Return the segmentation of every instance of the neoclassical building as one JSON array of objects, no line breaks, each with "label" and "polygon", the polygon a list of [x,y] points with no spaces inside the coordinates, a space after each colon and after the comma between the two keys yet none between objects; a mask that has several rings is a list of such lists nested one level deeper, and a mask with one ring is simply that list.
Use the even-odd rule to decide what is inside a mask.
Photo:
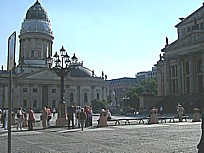
[{"label": "neoclassical building", "polygon": [[173,42],[169,44],[167,37],[166,39],[166,43],[165,47],[161,50],[164,54],[160,56],[160,60],[156,63],[157,69],[158,91],[158,96],[182,95],[194,95],[198,98],[197,101],[202,101],[204,92],[204,3],[201,7],[187,17],[185,18],[178,18],[181,20],[176,26],[178,34],[178,39]]},{"label": "neoclassical building", "polygon": [[[12,89],[12,107],[17,109],[20,105],[25,109],[31,106],[36,110],[40,109],[44,106],[48,106],[52,108],[57,106],[60,100],[60,79],[53,70],[50,70],[47,61],[48,55],[53,55],[52,48],[54,38],[53,33],[51,28],[51,24],[46,11],[38,1],[27,10],[26,16],[22,24],[19,37],[20,46],[19,51],[19,60],[13,72]],[[104,77],[98,77],[93,73],[95,72],[83,66],[83,62],[78,62],[77,56],[76,58],[75,54],[73,60],[71,60],[70,67],[75,67],[70,72],[69,76],[65,78],[65,92],[64,97],[67,105],[79,105],[83,106],[87,105],[91,105],[92,100],[98,99],[102,101],[107,99],[108,89],[106,85]],[[8,71],[2,69],[0,72],[0,108],[8,106]]]}]

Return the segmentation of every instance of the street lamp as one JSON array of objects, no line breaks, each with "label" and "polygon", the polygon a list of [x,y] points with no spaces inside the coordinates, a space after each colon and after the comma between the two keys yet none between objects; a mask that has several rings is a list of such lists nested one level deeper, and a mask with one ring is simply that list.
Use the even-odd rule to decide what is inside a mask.
[{"label": "street lamp", "polygon": [[[67,53],[63,46],[62,47],[60,50],[60,56],[56,51],[55,54],[52,59],[51,55],[49,55],[47,59],[47,63],[49,64],[49,68],[52,70],[54,70],[58,77],[59,75],[60,79],[60,86],[61,90],[60,97],[60,102],[58,108],[58,117],[56,121],[56,125],[59,126],[67,125],[66,107],[66,105],[64,99],[64,92],[65,94],[64,85],[64,79],[69,73],[71,69],[70,66],[71,62]],[[53,61],[55,64],[56,65],[52,67]],[[74,53],[75,60],[77,60],[77,59]]]}]

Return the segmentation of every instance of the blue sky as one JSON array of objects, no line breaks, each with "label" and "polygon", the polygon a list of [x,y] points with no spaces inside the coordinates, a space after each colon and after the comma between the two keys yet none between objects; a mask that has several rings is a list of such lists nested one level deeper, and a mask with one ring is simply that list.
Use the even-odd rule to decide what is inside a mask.
[{"label": "blue sky", "polygon": [[[92,70],[94,70],[97,76],[101,76],[102,71],[107,75],[108,79],[115,79],[125,77],[135,77],[136,72],[151,70],[154,64],[158,61],[161,50],[165,45],[165,37],[169,37],[169,44],[177,39],[177,31],[174,26],[180,22],[179,17],[186,17],[202,6],[203,0],[167,0],[150,0],[146,1],[138,0],[64,0],[57,1],[53,0],[38,0],[46,10],[51,23],[54,36],[53,52],[59,51],[62,44],[71,56],[75,53],[79,60],[84,62],[84,66]],[[3,65],[6,70],[7,52],[7,39],[15,30],[19,36],[21,25],[25,17],[27,9],[34,4],[36,0],[22,0],[18,1],[14,0],[8,0],[4,1],[1,1],[0,18],[1,25],[0,28],[0,65]],[[18,61],[19,45],[19,39],[17,39],[16,61]]]}]

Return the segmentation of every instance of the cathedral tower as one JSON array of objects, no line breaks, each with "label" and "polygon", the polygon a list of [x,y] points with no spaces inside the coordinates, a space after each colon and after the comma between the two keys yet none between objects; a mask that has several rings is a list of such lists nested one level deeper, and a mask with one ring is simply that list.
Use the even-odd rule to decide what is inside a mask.
[{"label": "cathedral tower", "polygon": [[50,20],[48,19],[48,15],[46,11],[37,0],[34,5],[31,6],[27,11],[26,16],[21,26],[20,34],[19,36],[20,42],[19,59],[19,63],[18,67],[22,68],[21,69],[20,72],[32,72],[38,69],[43,67],[47,67],[46,59],[50,53],[51,56],[52,54],[52,50],[53,38],[54,40],[53,34],[51,28]]}]

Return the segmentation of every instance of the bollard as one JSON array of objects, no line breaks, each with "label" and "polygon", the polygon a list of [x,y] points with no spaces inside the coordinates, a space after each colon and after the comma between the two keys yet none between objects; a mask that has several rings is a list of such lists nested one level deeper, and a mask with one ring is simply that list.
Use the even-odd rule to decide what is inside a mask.
[{"label": "bollard", "polygon": [[199,109],[198,108],[194,108],[193,111],[193,118],[192,122],[200,122],[200,116]]},{"label": "bollard", "polygon": [[100,113],[99,122],[98,127],[106,127],[107,125],[107,115],[106,117],[107,113],[103,108]]},{"label": "bollard", "polygon": [[150,122],[148,123],[153,124],[157,124],[158,122],[157,114],[157,110],[154,106],[153,108],[150,112]]}]

